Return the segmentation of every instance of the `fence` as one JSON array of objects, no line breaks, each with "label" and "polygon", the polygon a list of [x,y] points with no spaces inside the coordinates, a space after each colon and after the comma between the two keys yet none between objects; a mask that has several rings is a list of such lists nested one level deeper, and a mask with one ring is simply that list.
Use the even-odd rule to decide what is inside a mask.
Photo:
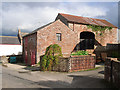
[{"label": "fence", "polygon": [[114,83],[112,84],[118,88],[120,88],[120,61],[116,60],[113,59],[115,58],[106,58],[105,65],[105,78],[104,76],[105,80],[106,80],[112,83]]},{"label": "fence", "polygon": [[115,58],[120,57],[120,53],[119,55],[120,51],[120,44],[107,44],[106,49],[108,58],[109,57],[117,57]]},{"label": "fence", "polygon": [[95,62],[95,56],[85,55],[87,56],[84,55],[82,56],[75,56],[68,58],[60,58],[59,60],[59,64],[54,67],[53,70],[55,71],[68,72],[77,71],[90,69],[95,68],[95,64],[96,60]]}]

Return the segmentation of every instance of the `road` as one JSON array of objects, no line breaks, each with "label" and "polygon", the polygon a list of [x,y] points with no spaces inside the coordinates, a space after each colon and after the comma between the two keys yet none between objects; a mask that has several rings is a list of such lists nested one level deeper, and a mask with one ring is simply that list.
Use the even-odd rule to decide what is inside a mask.
[{"label": "road", "polygon": [[79,72],[67,73],[51,72],[43,72],[37,71],[29,73],[18,73],[18,71],[17,70],[13,70],[7,67],[3,67],[2,70],[2,88],[105,88],[109,86],[104,82],[104,76],[103,72],[104,68],[102,67],[96,70],[90,71]]}]

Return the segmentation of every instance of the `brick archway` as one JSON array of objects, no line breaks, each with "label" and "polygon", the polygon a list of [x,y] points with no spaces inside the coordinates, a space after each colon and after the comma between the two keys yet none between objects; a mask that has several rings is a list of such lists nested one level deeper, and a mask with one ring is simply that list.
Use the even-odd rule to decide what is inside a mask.
[{"label": "brick archway", "polygon": [[88,31],[84,32],[81,32],[80,35],[80,50],[93,49],[94,49],[95,38],[95,34],[91,32],[86,32]]}]

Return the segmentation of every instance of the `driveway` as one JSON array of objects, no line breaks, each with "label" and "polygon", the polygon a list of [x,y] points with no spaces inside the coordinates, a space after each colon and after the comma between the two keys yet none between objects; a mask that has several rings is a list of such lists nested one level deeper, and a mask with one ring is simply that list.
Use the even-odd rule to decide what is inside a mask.
[{"label": "driveway", "polygon": [[26,73],[20,73],[19,74],[18,69],[15,69],[7,67],[3,67],[2,71],[2,76],[3,80],[2,85],[3,88],[104,88],[109,87],[104,81],[104,77],[103,70],[104,72],[104,67],[101,67],[98,69],[90,71],[75,72],[69,73],[52,72],[47,71],[45,72],[38,71],[34,71]]}]

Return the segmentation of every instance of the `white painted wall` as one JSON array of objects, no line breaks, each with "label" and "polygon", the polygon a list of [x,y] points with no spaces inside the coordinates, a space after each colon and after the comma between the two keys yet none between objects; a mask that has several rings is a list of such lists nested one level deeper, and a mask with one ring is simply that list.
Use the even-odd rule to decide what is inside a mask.
[{"label": "white painted wall", "polygon": [[20,45],[0,45],[0,56],[5,55],[12,55],[14,53],[16,55],[18,55],[18,52],[22,52],[22,46]]}]

